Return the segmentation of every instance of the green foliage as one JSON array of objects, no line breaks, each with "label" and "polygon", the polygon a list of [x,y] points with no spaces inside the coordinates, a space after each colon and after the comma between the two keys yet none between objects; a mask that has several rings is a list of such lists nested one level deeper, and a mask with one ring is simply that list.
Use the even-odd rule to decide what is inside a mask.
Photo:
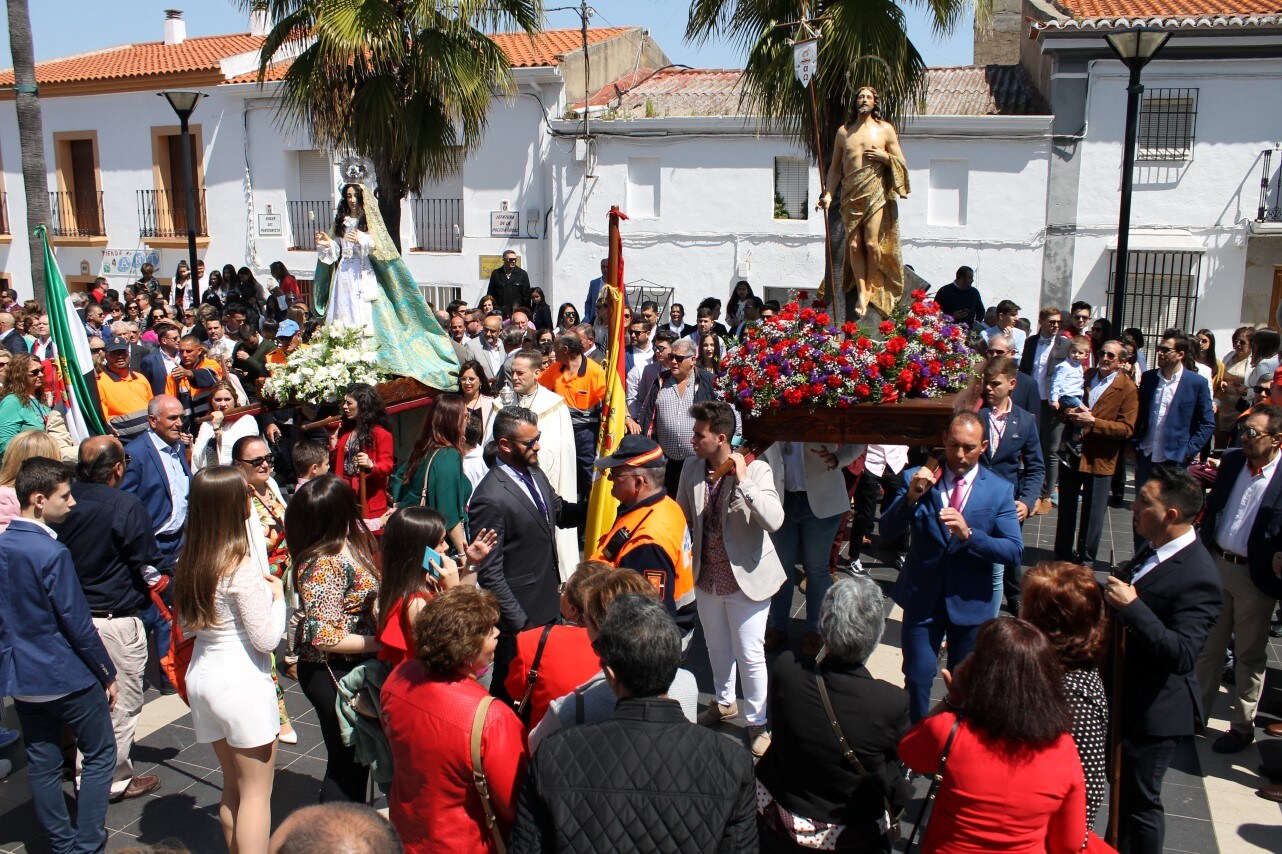
[{"label": "green foliage", "polygon": [[[278,49],[298,51],[283,79],[277,117],[284,127],[308,130],[319,147],[338,152],[351,150],[372,159],[379,176],[381,207],[429,179],[449,174],[481,140],[493,91],[511,95],[515,88],[507,58],[485,32],[503,30],[539,31],[542,18],[542,0],[266,0],[267,13],[275,23],[260,53],[260,81]],[[263,0],[236,0],[247,11]]]}]

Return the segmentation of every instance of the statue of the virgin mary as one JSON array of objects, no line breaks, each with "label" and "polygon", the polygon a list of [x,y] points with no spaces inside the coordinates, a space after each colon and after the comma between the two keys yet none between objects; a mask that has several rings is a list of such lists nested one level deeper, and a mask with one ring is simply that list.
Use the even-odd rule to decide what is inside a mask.
[{"label": "statue of the virgin mary", "polygon": [[314,309],[329,322],[362,328],[373,339],[380,366],[391,374],[408,376],[437,389],[456,389],[458,361],[451,343],[427,305],[385,228],[374,194],[373,170],[366,158],[350,158],[341,165],[344,180],[331,233],[316,232],[318,259],[313,285]]}]

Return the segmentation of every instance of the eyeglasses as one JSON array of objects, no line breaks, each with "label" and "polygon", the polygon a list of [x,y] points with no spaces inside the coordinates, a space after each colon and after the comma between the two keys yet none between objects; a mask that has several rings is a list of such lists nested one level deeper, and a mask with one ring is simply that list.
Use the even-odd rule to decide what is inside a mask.
[{"label": "eyeglasses", "polygon": [[1246,438],[1253,439],[1263,436],[1268,436],[1275,435],[1255,427],[1245,427],[1242,432]]},{"label": "eyeglasses", "polygon": [[1166,353],[1171,352],[1174,348],[1169,346],[1159,345],[1156,349],[1156,353]]},{"label": "eyeglasses", "polygon": [[132,462],[132,456],[126,452],[124,455],[124,461],[127,465]]},{"label": "eyeglasses", "polygon": [[996,348],[991,348],[986,351],[986,355],[991,358],[994,357],[1006,356],[1008,351],[1002,349]]},{"label": "eyeglasses", "polygon": [[669,352],[667,355],[667,359],[680,364],[686,360],[696,358],[691,354],[681,354],[673,352]]},{"label": "eyeglasses", "polygon": [[105,346],[101,347],[90,347],[91,353],[101,353],[105,351]]},{"label": "eyeglasses", "polygon": [[1265,395],[1270,393],[1270,386],[1257,385],[1252,388],[1253,393],[1257,396]]},{"label": "eyeglasses", "polygon": [[1115,360],[1121,358],[1120,354],[1110,352],[1106,350],[1099,353],[1099,358],[1101,361],[1108,360]]},{"label": "eyeglasses", "polygon": [[265,463],[269,464],[272,458],[271,454],[265,455],[253,458],[239,459],[235,461],[253,468],[259,468]]},{"label": "eyeglasses", "polygon": [[502,311],[495,309],[496,310],[491,310],[486,313],[486,317],[502,317],[503,315]]},{"label": "eyeglasses", "polygon": [[624,478],[637,478],[644,477],[639,472],[633,471],[622,471],[618,468],[611,468],[606,470],[611,480],[618,480]]},{"label": "eyeglasses", "polygon": [[1079,314],[1073,316],[1074,321],[1075,321],[1079,324],[1084,324],[1090,320],[1090,314]]},{"label": "eyeglasses", "polygon": [[1044,322],[1049,326],[1058,326],[1062,325],[1062,319],[1049,319]]},{"label": "eyeglasses", "polygon": [[516,440],[517,444],[522,446],[528,450],[533,450],[534,446],[541,440],[541,431],[528,441],[524,441]]},{"label": "eyeglasses", "polygon": [[29,369],[29,376],[43,376],[44,370],[40,367]]}]

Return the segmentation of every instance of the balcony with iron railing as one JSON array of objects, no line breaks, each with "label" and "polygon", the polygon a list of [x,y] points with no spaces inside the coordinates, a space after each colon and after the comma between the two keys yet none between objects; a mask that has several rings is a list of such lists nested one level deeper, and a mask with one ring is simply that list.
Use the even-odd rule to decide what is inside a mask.
[{"label": "balcony with iron railing", "polygon": [[106,239],[103,191],[50,191],[50,220],[49,235],[55,239],[105,244]]},{"label": "balcony with iron railing", "polygon": [[1260,181],[1260,194],[1256,222],[1282,222],[1282,162],[1275,173],[1273,169],[1273,158],[1282,148],[1267,149],[1262,152],[1262,169]]},{"label": "balcony with iron railing", "polygon": [[[185,246],[188,233],[188,218],[187,199],[185,191],[151,190],[136,190],[140,239],[152,246]],[[208,232],[205,201],[205,192],[203,188],[196,195],[195,228],[198,245],[208,245]]]},{"label": "balcony with iron railing", "polygon": [[463,225],[462,220],[462,199],[420,199],[411,199],[415,242],[414,249],[418,251],[459,253],[462,249]]},{"label": "balcony with iron railing", "polygon": [[315,237],[317,231],[328,232],[333,226],[333,202],[329,200],[320,201],[287,201],[286,206],[290,229],[289,240],[289,249],[303,251],[315,251],[317,247]]}]

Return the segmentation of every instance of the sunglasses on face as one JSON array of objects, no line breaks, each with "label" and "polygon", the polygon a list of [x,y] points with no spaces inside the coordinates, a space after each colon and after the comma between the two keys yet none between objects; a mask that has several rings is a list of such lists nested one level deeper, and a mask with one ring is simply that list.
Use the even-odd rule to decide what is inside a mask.
[{"label": "sunglasses on face", "polygon": [[1169,346],[1164,346],[1160,345],[1156,348],[1156,352],[1160,354],[1163,353],[1168,353],[1175,349]]},{"label": "sunglasses on face", "polygon": [[518,445],[522,446],[527,450],[532,450],[535,444],[539,442],[541,438],[541,431],[528,441],[524,441],[516,440]]},{"label": "sunglasses on face", "polygon": [[1115,353],[1111,353],[1107,351],[1102,351],[1099,356],[1100,360],[1115,360],[1121,358],[1120,354]]},{"label": "sunglasses on face", "polygon": [[265,463],[270,463],[271,459],[271,454],[261,456],[252,458],[244,458],[236,461],[252,468],[259,468]]},{"label": "sunglasses on face", "polygon": [[1006,355],[1007,351],[997,348],[991,348],[986,351],[986,355],[989,357],[998,357]]},{"label": "sunglasses on face", "polygon": [[103,347],[96,347],[90,348],[92,353],[101,353],[105,351],[105,346]]},{"label": "sunglasses on face", "polygon": [[1057,326],[1062,325],[1062,319],[1050,319],[1044,322],[1049,326]]},{"label": "sunglasses on face", "polygon": [[1261,436],[1269,436],[1274,435],[1255,427],[1246,427],[1242,432],[1244,437],[1251,439],[1257,438]]},{"label": "sunglasses on face", "polygon": [[667,359],[678,364],[682,364],[685,360],[694,358],[693,354],[681,354],[669,352],[667,355]]},{"label": "sunglasses on face", "polygon": [[1252,390],[1256,396],[1259,396],[1269,394],[1270,390],[1270,386],[1257,385],[1252,388]]},{"label": "sunglasses on face", "polygon": [[34,377],[43,375],[43,368],[33,368],[28,371],[30,376]]}]

